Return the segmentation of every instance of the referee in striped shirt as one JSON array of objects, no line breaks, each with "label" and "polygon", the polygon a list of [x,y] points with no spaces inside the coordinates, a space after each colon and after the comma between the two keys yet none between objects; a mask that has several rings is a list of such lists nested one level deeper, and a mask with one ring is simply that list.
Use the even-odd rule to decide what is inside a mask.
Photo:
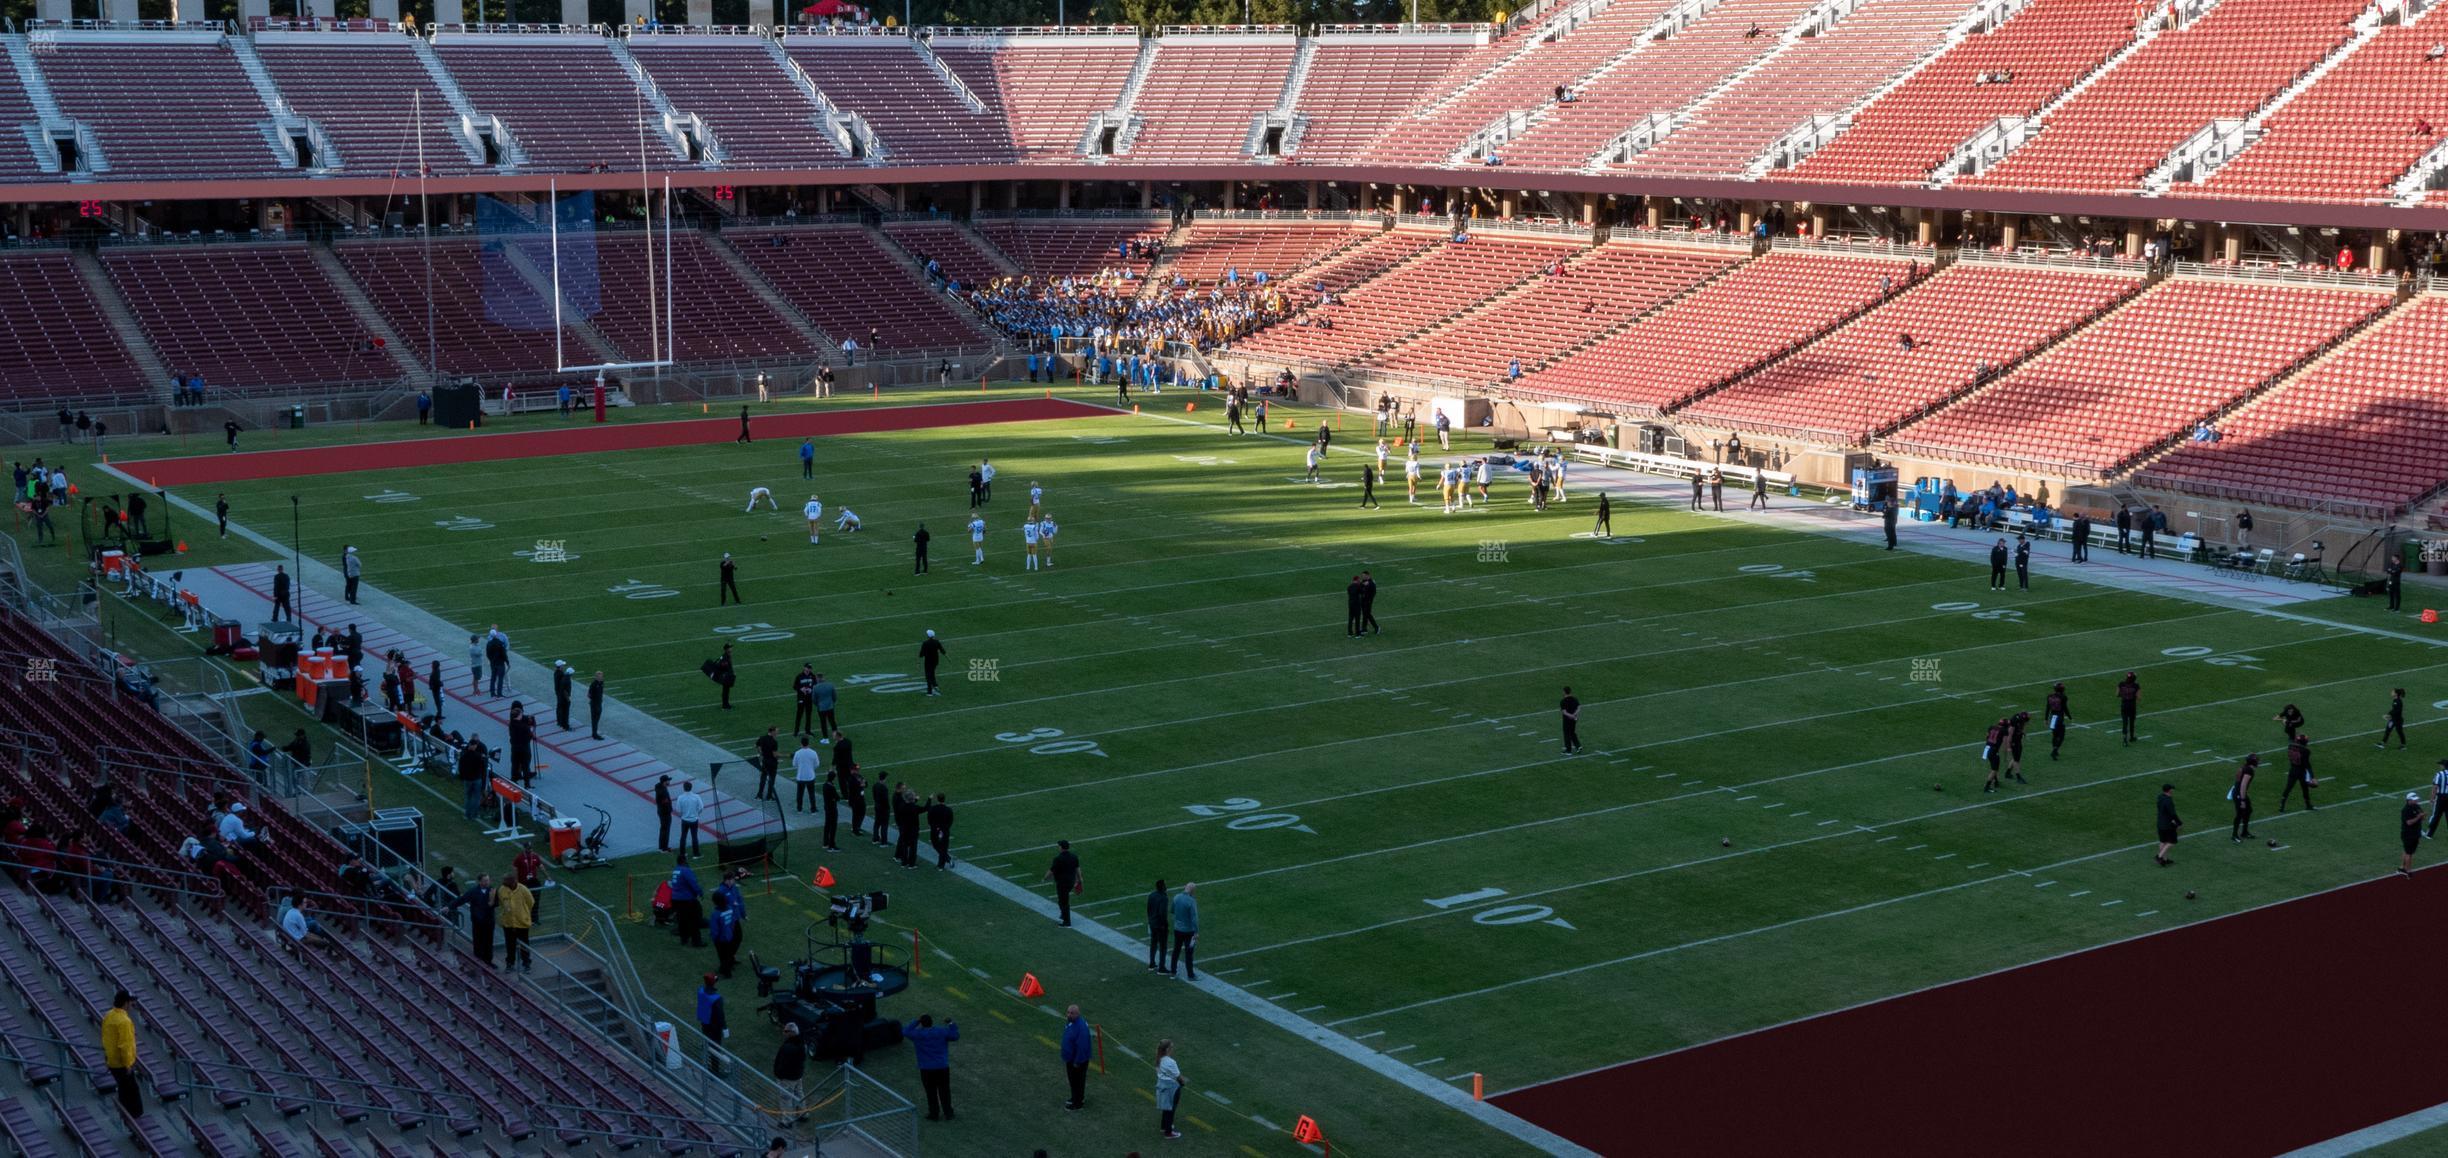
[{"label": "referee in striped shirt", "polygon": [[2448,759],[2442,759],[2433,780],[2431,807],[2432,814],[2425,833],[2426,838],[2435,836],[2440,823],[2443,799],[2448,797]]}]

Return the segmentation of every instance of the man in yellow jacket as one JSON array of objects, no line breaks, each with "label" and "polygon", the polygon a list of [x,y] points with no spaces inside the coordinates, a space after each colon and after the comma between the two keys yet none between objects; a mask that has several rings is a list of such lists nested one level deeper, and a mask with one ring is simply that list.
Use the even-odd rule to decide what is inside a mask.
[{"label": "man in yellow jacket", "polygon": [[532,954],[528,943],[534,920],[536,901],[534,894],[513,873],[497,888],[494,897],[496,908],[495,919],[502,934],[505,952],[503,970],[532,972]]},{"label": "man in yellow jacket", "polygon": [[117,1097],[124,1111],[131,1117],[140,1117],[146,1112],[135,1074],[136,1056],[135,1030],[129,1010],[136,999],[127,991],[121,990],[115,994],[111,1010],[101,1020],[101,1036],[105,1065],[115,1082]]}]

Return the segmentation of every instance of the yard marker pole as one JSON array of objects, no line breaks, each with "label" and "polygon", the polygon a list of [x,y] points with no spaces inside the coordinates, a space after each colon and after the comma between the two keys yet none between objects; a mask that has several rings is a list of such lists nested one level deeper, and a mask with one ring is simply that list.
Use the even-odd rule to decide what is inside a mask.
[{"label": "yard marker pole", "polygon": [[1472,1097],[1475,1102],[1483,1100],[1483,1075],[1475,1071],[1472,1075]]},{"label": "yard marker pole", "polygon": [[923,976],[922,953],[922,933],[914,928],[911,934],[912,940],[911,973],[916,976]]},{"label": "yard marker pole", "polygon": [[1094,1026],[1096,1037],[1097,1056],[1100,1076],[1108,1072],[1104,1051],[1104,1039],[1101,1024]]}]

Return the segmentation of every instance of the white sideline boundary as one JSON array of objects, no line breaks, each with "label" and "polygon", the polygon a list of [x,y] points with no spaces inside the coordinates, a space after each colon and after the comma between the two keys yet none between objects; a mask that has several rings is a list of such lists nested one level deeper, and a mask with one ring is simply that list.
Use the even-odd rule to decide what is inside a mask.
[{"label": "white sideline boundary", "polygon": [[2279,1158],[2344,1158],[2448,1124],[2448,1103],[2442,1103],[2335,1138],[2288,1152]]}]

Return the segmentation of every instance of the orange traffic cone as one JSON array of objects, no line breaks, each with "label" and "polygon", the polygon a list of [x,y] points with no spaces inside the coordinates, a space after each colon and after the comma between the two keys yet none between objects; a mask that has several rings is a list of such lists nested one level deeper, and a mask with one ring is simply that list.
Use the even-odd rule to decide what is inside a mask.
[{"label": "orange traffic cone", "polygon": [[1023,998],[1035,998],[1043,996],[1045,992],[1037,978],[1032,974],[1025,974],[1018,990],[1018,995]]},{"label": "orange traffic cone", "polygon": [[176,542],[176,552],[182,554],[186,553],[188,549],[187,544],[183,540]]},{"label": "orange traffic cone", "polygon": [[2427,624],[2435,624],[2439,622],[2439,612],[2435,609],[2425,609],[2420,616],[2420,622]]},{"label": "orange traffic cone", "polygon": [[813,887],[820,889],[829,889],[836,886],[837,880],[828,867],[820,865],[812,881]]},{"label": "orange traffic cone", "polygon": [[1195,402],[1185,404],[1185,412],[1194,412],[1196,408]]},{"label": "orange traffic cone", "polygon": [[1292,1132],[1293,1139],[1298,1143],[1305,1145],[1315,1145],[1324,1143],[1322,1131],[1313,1118],[1303,1114],[1297,1120]]},{"label": "orange traffic cone", "polygon": [[1293,429],[1297,429],[1297,420],[1287,420],[1285,425],[1287,430]]}]

